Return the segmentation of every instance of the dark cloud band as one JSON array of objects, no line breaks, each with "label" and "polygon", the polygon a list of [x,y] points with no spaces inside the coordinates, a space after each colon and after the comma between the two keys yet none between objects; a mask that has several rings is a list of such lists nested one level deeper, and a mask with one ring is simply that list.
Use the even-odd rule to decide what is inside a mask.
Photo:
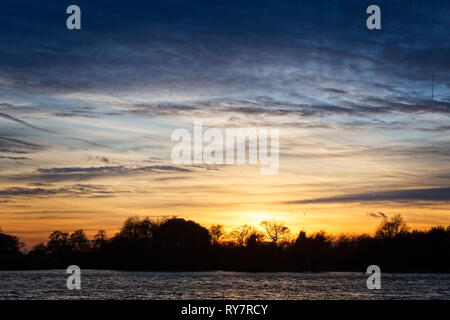
[{"label": "dark cloud band", "polygon": [[368,193],[352,194],[330,197],[302,200],[289,201],[285,204],[304,204],[327,203],[341,203],[364,202],[396,201],[433,201],[446,202],[450,201],[450,187],[446,187],[442,188],[411,189],[384,191]]}]

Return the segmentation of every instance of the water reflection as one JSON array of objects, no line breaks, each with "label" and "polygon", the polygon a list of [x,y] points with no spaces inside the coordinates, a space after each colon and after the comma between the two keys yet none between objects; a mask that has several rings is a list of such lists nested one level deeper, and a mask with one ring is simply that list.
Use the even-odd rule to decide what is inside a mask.
[{"label": "water reflection", "polygon": [[64,270],[47,270],[43,271],[0,271],[0,299],[450,299],[450,274],[382,274],[382,290],[368,290],[366,286],[366,275],[362,273],[345,272],[301,273],[268,273],[216,272],[136,272],[101,270],[82,270],[82,290],[69,291],[66,286],[67,275]]}]

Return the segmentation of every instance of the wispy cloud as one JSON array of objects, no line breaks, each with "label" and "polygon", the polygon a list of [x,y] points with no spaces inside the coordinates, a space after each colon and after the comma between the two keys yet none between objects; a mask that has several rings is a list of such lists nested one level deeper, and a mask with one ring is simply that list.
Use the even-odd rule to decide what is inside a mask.
[{"label": "wispy cloud", "polygon": [[0,159],[16,160],[28,160],[31,158],[23,157],[7,156],[0,156]]},{"label": "wispy cloud", "polygon": [[411,189],[399,190],[379,191],[368,193],[349,194],[337,196],[312,199],[288,201],[285,204],[303,204],[326,203],[340,203],[363,202],[395,201],[431,201],[446,202],[450,201],[450,187],[446,187],[442,188]]},{"label": "wispy cloud", "polygon": [[381,212],[371,212],[367,213],[369,216],[377,218],[387,218],[387,215],[385,213]]},{"label": "wispy cloud", "polygon": [[95,197],[114,196],[119,192],[115,191],[108,190],[106,186],[96,185],[89,185],[75,184],[77,185],[54,188],[45,188],[39,187],[35,188],[13,187],[5,189],[0,190],[0,195],[4,197],[27,197],[34,196],[32,197],[49,196],[82,196]]},{"label": "wispy cloud", "polygon": [[14,117],[7,114],[1,113],[0,112],[0,117],[10,120],[25,126],[30,128],[48,133],[51,133],[56,134],[56,132],[38,127],[31,124],[25,121]]},{"label": "wispy cloud", "polygon": [[2,152],[22,154],[43,150],[45,148],[44,146],[28,142],[13,138],[7,137],[1,137],[0,135],[0,152]]},{"label": "wispy cloud", "polygon": [[90,167],[72,167],[44,168],[40,168],[35,172],[28,174],[19,174],[8,177],[9,181],[24,182],[28,181],[43,182],[83,181],[97,178],[120,177],[151,173],[155,174],[180,173],[186,173],[193,172],[192,169],[167,165],[153,165],[151,166],[112,166]]}]

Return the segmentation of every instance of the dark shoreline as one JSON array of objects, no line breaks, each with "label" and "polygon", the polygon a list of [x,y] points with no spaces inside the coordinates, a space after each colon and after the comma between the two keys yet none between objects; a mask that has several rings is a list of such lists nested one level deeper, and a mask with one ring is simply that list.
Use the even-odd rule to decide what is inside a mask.
[{"label": "dark shoreline", "polygon": [[[275,267],[270,268],[264,267],[243,268],[221,267],[217,268],[207,267],[184,268],[170,267],[160,268],[136,266],[123,266],[108,265],[100,262],[95,263],[83,261],[85,257],[64,257],[17,255],[18,256],[0,257],[0,271],[22,271],[45,270],[64,270],[70,265],[77,265],[83,270],[100,270],[123,271],[150,272],[213,272],[217,271],[230,272],[263,273],[277,273],[281,272],[296,273],[302,273],[307,272],[311,273],[330,272],[359,272],[365,274],[367,265],[359,267],[345,268],[328,268],[306,269]],[[444,268],[440,269],[432,268],[411,268],[403,269],[384,267],[380,265],[382,272],[393,273],[417,273],[440,274],[450,274],[450,270]]]}]

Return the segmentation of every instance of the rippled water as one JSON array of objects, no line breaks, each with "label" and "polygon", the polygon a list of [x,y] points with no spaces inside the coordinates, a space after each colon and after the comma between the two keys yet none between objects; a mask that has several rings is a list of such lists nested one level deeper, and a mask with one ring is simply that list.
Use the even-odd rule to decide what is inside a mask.
[{"label": "rippled water", "polygon": [[81,290],[68,290],[66,286],[67,275],[64,270],[45,270],[43,271],[0,271],[0,299],[450,299],[450,274],[382,274],[382,290],[368,290],[366,284],[367,277],[364,273],[341,272],[305,273],[251,273],[218,271],[214,272],[137,272],[101,270],[82,270],[81,283]]}]

